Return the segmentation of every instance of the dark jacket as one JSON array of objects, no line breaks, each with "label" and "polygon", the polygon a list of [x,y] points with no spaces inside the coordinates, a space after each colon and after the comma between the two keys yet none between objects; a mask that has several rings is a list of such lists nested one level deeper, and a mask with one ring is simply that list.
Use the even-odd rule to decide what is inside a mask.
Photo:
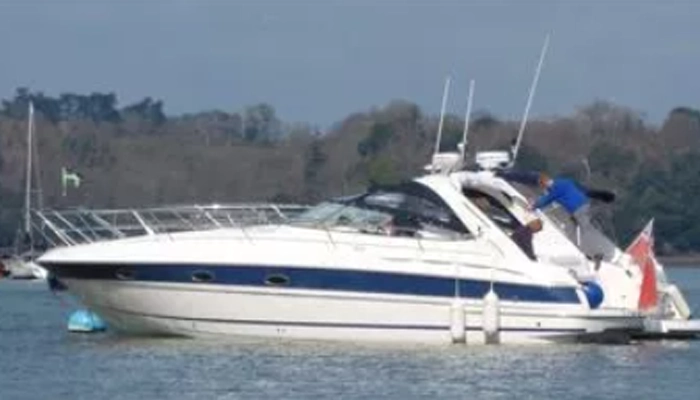
[{"label": "dark jacket", "polygon": [[523,225],[512,231],[511,238],[522,250],[532,261],[537,261],[536,255],[535,255],[533,247],[533,233],[531,229],[527,225]]}]

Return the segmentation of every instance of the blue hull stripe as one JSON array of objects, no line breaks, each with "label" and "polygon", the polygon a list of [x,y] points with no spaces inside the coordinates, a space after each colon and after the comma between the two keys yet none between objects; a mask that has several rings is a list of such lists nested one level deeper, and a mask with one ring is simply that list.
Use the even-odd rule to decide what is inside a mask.
[{"label": "blue hull stripe", "polygon": [[[121,310],[113,308],[109,308],[111,311],[143,317],[193,322],[234,324],[247,325],[274,326],[299,327],[326,328],[372,329],[411,330],[428,330],[447,331],[451,328],[447,325],[387,324],[349,323],[325,322],[291,321],[255,320],[224,319],[204,318],[193,318],[148,314]],[[529,332],[552,333],[585,333],[587,330],[580,328],[547,328],[525,327],[501,327],[499,330],[503,332]],[[482,326],[466,326],[464,330],[471,331],[482,331]]]},{"label": "blue hull stripe", "polygon": [[[166,264],[121,265],[115,264],[78,264],[44,263],[44,266],[59,278],[102,280],[121,280],[148,282],[194,283],[199,278],[198,284],[215,284],[284,288],[421,296],[454,297],[456,281],[452,278],[389,272],[374,272],[343,269],[332,269],[266,266],[236,265]],[[576,304],[581,303],[574,287],[553,287],[506,283],[494,283],[494,289],[501,300],[533,302]],[[472,280],[460,280],[459,291],[461,297],[465,298],[482,299],[489,289],[490,283],[486,281]],[[204,283],[200,282],[202,278],[211,278]]]}]

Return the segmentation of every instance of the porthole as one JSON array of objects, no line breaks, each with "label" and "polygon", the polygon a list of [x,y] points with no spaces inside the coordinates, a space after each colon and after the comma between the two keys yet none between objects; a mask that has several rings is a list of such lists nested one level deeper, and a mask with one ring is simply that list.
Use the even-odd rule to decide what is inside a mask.
[{"label": "porthole", "polygon": [[192,273],[192,281],[197,282],[210,282],[214,280],[214,275],[212,272],[205,270],[199,270]]},{"label": "porthole", "polygon": [[136,275],[134,270],[126,268],[120,268],[122,269],[118,269],[115,273],[115,276],[120,280],[131,280],[135,279],[135,275]]},{"label": "porthole", "polygon": [[265,284],[271,286],[284,286],[288,285],[290,281],[288,277],[286,275],[280,274],[271,274],[265,277]]}]

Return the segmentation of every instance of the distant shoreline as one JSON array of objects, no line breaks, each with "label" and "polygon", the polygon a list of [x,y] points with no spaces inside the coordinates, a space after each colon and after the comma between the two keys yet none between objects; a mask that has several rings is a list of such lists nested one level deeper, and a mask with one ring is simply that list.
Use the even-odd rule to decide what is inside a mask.
[{"label": "distant shoreline", "polygon": [[686,255],[664,256],[659,256],[658,258],[661,263],[665,266],[672,266],[693,268],[694,267],[700,267],[700,254],[695,254],[691,255]]}]

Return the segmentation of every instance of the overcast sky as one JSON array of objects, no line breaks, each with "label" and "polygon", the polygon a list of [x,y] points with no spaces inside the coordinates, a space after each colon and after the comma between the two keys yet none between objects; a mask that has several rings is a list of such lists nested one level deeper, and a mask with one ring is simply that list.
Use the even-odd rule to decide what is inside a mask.
[{"label": "overcast sky", "polygon": [[167,113],[192,112],[215,108],[231,112],[257,102],[270,102],[284,120],[310,122],[326,126],[350,114],[399,98],[416,102],[430,112],[438,112],[444,76],[451,74],[454,80],[450,111],[463,114],[469,78],[476,79],[475,109],[487,109],[504,118],[518,118],[522,112],[544,35],[551,31],[552,39],[532,111],[536,115],[565,114],[596,99],[610,100],[646,113],[652,121],[660,121],[673,106],[700,107],[700,1],[573,0],[569,1],[371,0],[0,0],[0,98],[11,97],[18,86],[27,86],[54,96],[62,92],[115,91],[123,104],[148,96],[164,99]]}]

